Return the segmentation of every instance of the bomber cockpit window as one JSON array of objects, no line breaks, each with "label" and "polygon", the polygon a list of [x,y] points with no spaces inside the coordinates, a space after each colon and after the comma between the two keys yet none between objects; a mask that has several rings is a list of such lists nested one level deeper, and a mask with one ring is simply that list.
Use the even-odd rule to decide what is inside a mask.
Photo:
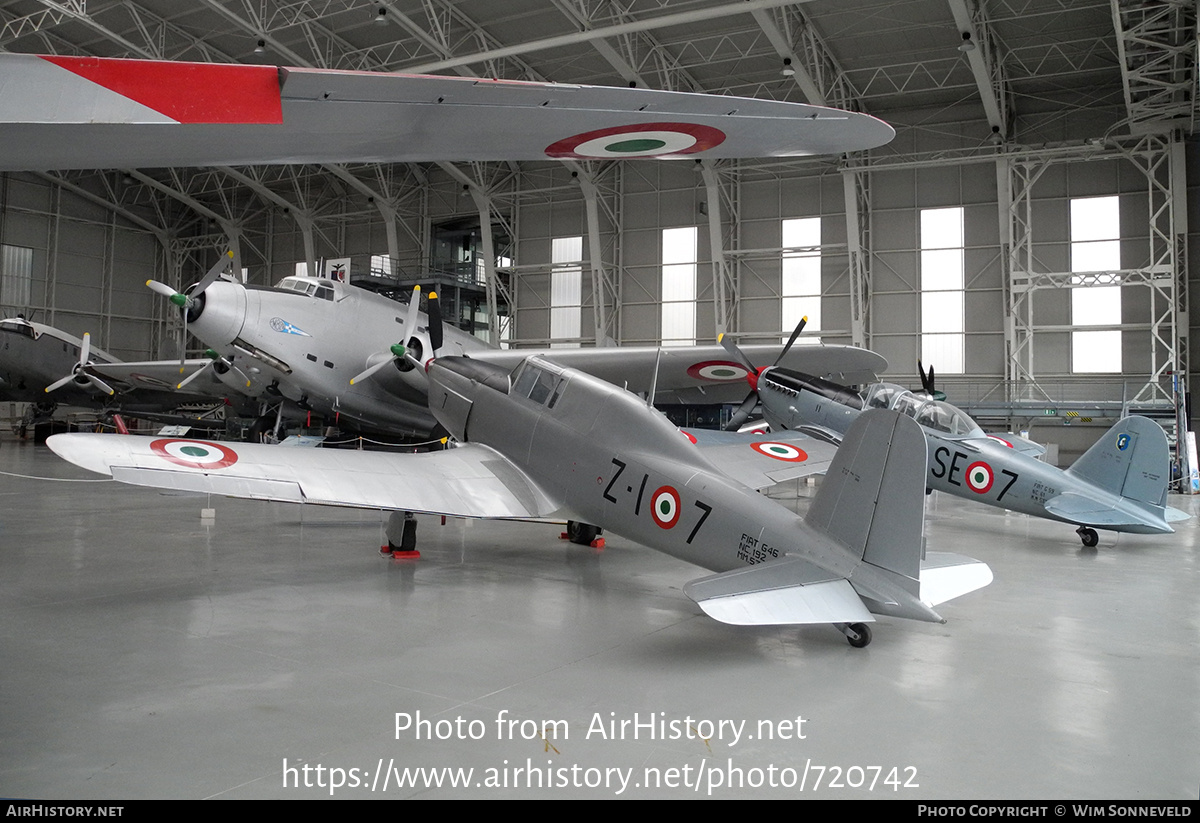
[{"label": "bomber cockpit window", "polygon": [[11,319],[0,323],[0,330],[13,333],[33,339],[37,339],[38,335],[31,324],[21,319]]}]

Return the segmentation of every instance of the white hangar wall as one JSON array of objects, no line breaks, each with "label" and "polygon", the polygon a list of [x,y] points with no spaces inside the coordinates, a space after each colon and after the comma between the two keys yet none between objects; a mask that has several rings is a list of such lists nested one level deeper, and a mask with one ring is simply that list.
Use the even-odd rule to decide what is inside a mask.
[{"label": "white hangar wall", "polygon": [[[943,382],[981,393],[1013,374],[1005,346],[1008,260],[1000,236],[1010,228],[998,200],[997,163],[988,158],[957,157],[949,150],[940,159],[925,151],[873,157],[864,175],[871,208],[862,215],[868,243],[868,310],[860,341],[856,341],[852,313],[853,283],[845,207],[846,173],[832,160],[718,163],[716,206],[730,281],[728,330],[745,341],[777,339],[791,331],[781,312],[782,219],[820,217],[820,338],[833,343],[864,342],[888,358],[895,379],[914,381],[921,329],[920,210],[953,207],[963,208],[964,366],[961,377],[941,370]],[[227,237],[212,220],[199,220],[185,205],[166,196],[118,203],[99,173],[64,186],[48,175],[12,174],[0,176],[0,243],[32,250],[30,284],[23,295],[7,274],[0,282],[0,307],[6,315],[19,311],[77,334],[90,330],[102,346],[123,357],[172,356],[173,318],[144,286],[145,279],[194,279],[211,263]],[[386,186],[393,218],[386,220],[380,206],[314,167],[275,172],[265,185],[291,179],[290,208],[251,192],[243,194],[238,219],[241,260],[251,283],[272,283],[296,271],[310,253],[317,259],[351,257],[355,272],[366,272],[372,255],[395,254],[406,273],[418,274],[429,259],[431,227],[456,218],[478,217],[478,203],[452,169],[427,166],[413,173],[397,167]],[[696,227],[696,340],[710,343],[717,332],[712,267],[710,182],[692,162],[636,161],[579,169],[597,185],[599,257],[609,285],[597,291],[610,320],[605,333],[624,344],[656,343],[662,335],[662,228]],[[539,346],[551,341],[551,249],[555,238],[582,237],[579,331],[571,343],[594,344],[596,337],[591,238],[585,189],[565,164],[480,164],[460,171],[484,190],[494,218],[513,239],[499,276],[511,300],[515,343]],[[1022,158],[1045,166],[1030,189],[1029,216],[1033,269],[1065,273],[1070,267],[1070,199],[1120,195],[1122,269],[1139,269],[1152,263],[1148,179],[1131,160],[1107,149],[1086,152],[1078,140],[1073,151],[1027,149]],[[1122,287],[1122,373],[1084,378],[1071,377],[1069,292],[1062,288],[1039,291],[1033,301],[1029,367],[1039,381],[1080,383],[1090,395],[1118,397],[1137,388],[1164,357],[1162,340],[1153,347],[1151,290],[1139,284]],[[170,234],[166,244],[151,228]]]}]

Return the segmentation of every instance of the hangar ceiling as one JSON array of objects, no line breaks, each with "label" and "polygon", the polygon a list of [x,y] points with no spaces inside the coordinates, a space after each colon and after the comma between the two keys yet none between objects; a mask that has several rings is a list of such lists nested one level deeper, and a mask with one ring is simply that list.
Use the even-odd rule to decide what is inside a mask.
[{"label": "hangar ceiling", "polygon": [[[863,157],[819,161],[845,172],[848,217],[871,210],[862,170],[997,159],[1003,154],[1019,164],[1072,156],[1089,143],[1128,153],[1145,149],[1114,144],[1143,135],[1190,134],[1196,117],[1196,0],[859,0],[505,0],[452,0],[262,2],[258,0],[201,0],[186,4],[156,0],[8,0],[0,5],[0,49],[16,52],[309,66],[338,69],[450,74],[745,95],[852,108],[879,116],[897,127],[896,141]],[[245,225],[286,215],[303,232],[308,260],[313,260],[314,233],[331,249],[346,225],[383,214],[395,250],[397,226],[422,244],[420,221],[396,219],[396,214],[428,214],[425,192],[432,177],[498,198],[519,188],[513,181],[529,164],[443,164],[111,170],[99,172],[46,172],[43,176],[177,245],[176,251],[202,250],[222,233],[234,238]],[[866,293],[869,272],[851,240],[852,301]],[[802,161],[742,162],[738,173],[764,172]],[[728,180],[710,172],[704,183],[714,203]],[[865,342],[864,317],[856,313],[850,331],[853,342]],[[604,190],[604,163],[593,163],[587,175]],[[1001,220],[1021,221],[1001,202]]]}]

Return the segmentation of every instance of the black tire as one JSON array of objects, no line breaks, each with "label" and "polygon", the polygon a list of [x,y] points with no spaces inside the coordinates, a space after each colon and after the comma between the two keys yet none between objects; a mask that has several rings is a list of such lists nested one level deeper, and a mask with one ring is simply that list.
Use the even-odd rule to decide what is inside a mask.
[{"label": "black tire", "polygon": [[864,623],[852,623],[847,627],[857,635],[857,639],[847,636],[848,641],[850,645],[856,648],[863,648],[870,644],[872,637],[870,627]]},{"label": "black tire", "polygon": [[568,521],[567,526],[568,539],[573,543],[588,546],[596,539],[600,531],[598,527],[588,524],[576,521]]},{"label": "black tire", "polygon": [[1095,548],[1098,544],[1098,533],[1093,529],[1084,527],[1080,529],[1078,533],[1081,539],[1083,546],[1089,548]]}]

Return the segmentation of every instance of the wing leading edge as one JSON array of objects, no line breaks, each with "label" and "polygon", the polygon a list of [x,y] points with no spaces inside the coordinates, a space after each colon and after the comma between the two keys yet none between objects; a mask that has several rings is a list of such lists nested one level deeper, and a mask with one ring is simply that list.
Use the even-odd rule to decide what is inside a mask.
[{"label": "wing leading edge", "polygon": [[246,498],[406,511],[480,518],[519,518],[548,516],[558,511],[561,505],[503,457],[486,446],[468,444],[441,452],[409,454],[311,449],[284,449],[268,445],[213,443],[196,440],[88,434],[59,434],[47,439],[47,445],[59,456],[79,466],[129,484]]}]

